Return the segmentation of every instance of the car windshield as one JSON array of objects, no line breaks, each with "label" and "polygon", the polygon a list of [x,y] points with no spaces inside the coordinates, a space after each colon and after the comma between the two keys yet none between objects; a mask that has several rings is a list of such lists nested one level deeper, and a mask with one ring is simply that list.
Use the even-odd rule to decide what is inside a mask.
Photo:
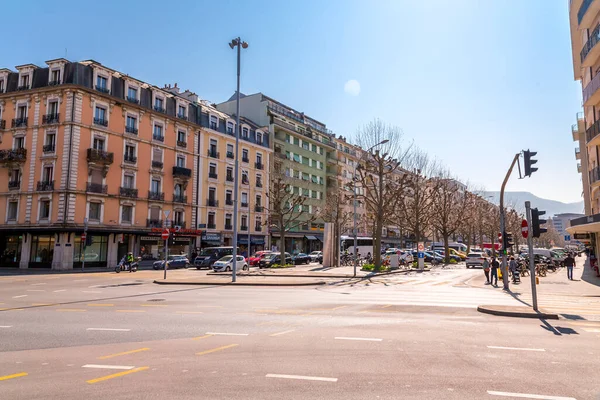
[{"label": "car windshield", "polygon": [[479,253],[470,253],[469,252],[468,257],[472,257],[474,258],[479,257],[483,257],[483,254]]},{"label": "car windshield", "polygon": [[214,248],[205,248],[200,252],[199,256],[211,256],[215,254],[218,250]]},{"label": "car windshield", "polygon": [[229,262],[231,261],[233,257],[232,255],[227,255],[229,256],[225,256],[218,261],[222,262]]}]

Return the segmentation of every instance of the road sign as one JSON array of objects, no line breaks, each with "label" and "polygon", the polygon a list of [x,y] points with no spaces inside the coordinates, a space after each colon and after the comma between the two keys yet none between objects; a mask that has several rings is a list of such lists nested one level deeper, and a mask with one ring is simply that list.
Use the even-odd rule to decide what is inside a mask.
[{"label": "road sign", "polygon": [[86,240],[86,232],[83,232],[81,235],[81,240],[84,241]]},{"label": "road sign", "polygon": [[424,257],[424,252],[418,252],[418,257],[419,259],[423,259]]},{"label": "road sign", "polygon": [[161,237],[163,240],[167,240],[169,237],[169,231],[170,230],[166,229],[161,233]]},{"label": "road sign", "polygon": [[565,235],[564,238],[565,241],[569,241],[571,240],[571,236],[569,235]]},{"label": "road sign", "polygon": [[418,245],[418,252],[423,252],[424,250],[424,244],[423,242],[419,242]]},{"label": "road sign", "polygon": [[523,238],[527,238],[528,237],[529,229],[528,225],[527,220],[523,219],[521,224],[522,234]]},{"label": "road sign", "polygon": [[164,214],[166,219],[168,219],[169,216],[171,212],[170,210],[164,210]]}]

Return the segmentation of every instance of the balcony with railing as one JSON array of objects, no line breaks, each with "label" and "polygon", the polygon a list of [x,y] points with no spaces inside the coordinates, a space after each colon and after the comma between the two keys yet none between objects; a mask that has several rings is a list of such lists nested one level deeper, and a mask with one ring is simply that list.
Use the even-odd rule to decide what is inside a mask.
[{"label": "balcony with railing", "polygon": [[172,226],[182,228],[180,229],[185,229],[186,227],[186,222],[184,221],[179,220],[175,220],[172,222]]},{"label": "balcony with railing", "polygon": [[107,194],[107,185],[100,184],[96,183],[92,183],[88,182],[86,185],[86,192],[92,193]]},{"label": "balcony with railing", "polygon": [[187,142],[178,140],[177,142],[177,146],[181,148],[186,148],[187,146]]},{"label": "balcony with railing", "polygon": [[20,180],[9,180],[8,183],[8,189],[11,190],[18,190],[20,187]]},{"label": "balcony with railing", "polygon": [[137,128],[134,126],[126,125],[125,130],[125,132],[130,134],[137,135],[138,133],[138,128]]},{"label": "balcony with railing", "polygon": [[242,162],[247,163],[249,162],[249,158],[246,156],[242,156]]},{"label": "balcony with railing", "polygon": [[257,179],[255,187],[256,186],[258,188],[262,188],[263,186],[262,181],[258,180]]},{"label": "balcony with railing", "polygon": [[162,192],[148,191],[148,199],[151,200],[160,201],[164,201],[164,193]]},{"label": "balcony with railing", "polygon": [[255,162],[255,168],[259,170],[262,170],[264,168],[264,164],[263,164],[260,162]]},{"label": "balcony with railing", "polygon": [[586,86],[583,90],[583,102],[584,106],[589,106],[596,105],[600,100],[600,84],[600,73],[597,73],[592,79]]},{"label": "balcony with railing", "polygon": [[214,223],[207,223],[207,229],[216,229],[216,224]]},{"label": "balcony with railing", "polygon": [[230,206],[234,205],[233,204],[233,200],[230,198],[226,198],[225,203],[225,205]]},{"label": "balcony with railing", "polygon": [[230,151],[227,151],[226,156],[226,157],[230,159],[234,159],[234,153]]},{"label": "balcony with railing", "polygon": [[18,163],[26,161],[27,151],[25,148],[20,148],[18,149],[14,149],[0,150],[0,163],[12,163],[16,162]]},{"label": "balcony with railing", "polygon": [[53,191],[54,189],[54,181],[38,181],[37,184],[37,191]]},{"label": "balcony with railing", "polygon": [[187,121],[187,116],[184,114],[178,113],[177,116],[178,119],[185,120]]},{"label": "balcony with railing", "polygon": [[581,153],[579,148],[576,148],[575,151],[575,156],[576,160],[581,160]]},{"label": "balcony with railing", "polygon": [[48,82],[48,86],[57,86],[61,84],[61,83],[60,79],[56,80],[52,80]]},{"label": "balcony with railing", "polygon": [[243,201],[240,203],[242,208],[248,208],[249,204],[248,202],[243,202]]},{"label": "balcony with railing", "polygon": [[135,164],[137,161],[137,157],[134,156],[126,153],[124,156],[124,162],[132,164]]},{"label": "balcony with railing", "polygon": [[258,224],[256,225],[255,226],[255,232],[261,232],[262,230],[262,225]]},{"label": "balcony with railing", "polygon": [[188,168],[177,166],[173,166],[172,171],[172,173],[174,177],[185,178],[190,178],[192,173],[192,170]]},{"label": "balcony with railing", "polygon": [[593,20],[600,10],[600,5],[598,1],[592,0],[583,0],[583,1],[577,13],[577,17],[578,25],[580,25],[580,29],[589,27]]},{"label": "balcony with railing", "polygon": [[42,149],[44,154],[53,153],[55,152],[55,144],[46,144],[45,146],[44,144]]},{"label": "balcony with railing", "polygon": [[218,179],[218,175],[217,173],[209,172],[208,175],[209,178],[212,179]]},{"label": "balcony with railing", "polygon": [[133,97],[127,96],[126,99],[129,102],[135,104],[139,104],[139,100],[135,97]]},{"label": "balcony with railing", "polygon": [[58,124],[60,121],[60,115],[59,113],[56,113],[52,114],[47,114],[42,116],[42,124]]},{"label": "balcony with railing", "polygon": [[164,135],[160,135],[160,134],[153,133],[153,140],[159,141],[160,142],[164,142]]},{"label": "balcony with railing", "polygon": [[105,86],[97,85],[95,85],[95,90],[102,93],[106,94],[110,94],[110,90]]},{"label": "balcony with railing", "polygon": [[246,225],[241,225],[240,228],[241,231],[248,231],[248,226]]},{"label": "balcony with railing", "polygon": [[29,90],[30,86],[29,84],[25,85],[19,85],[17,88],[18,91]]},{"label": "balcony with railing", "polygon": [[28,123],[28,118],[26,117],[19,117],[21,118],[16,118],[12,119],[12,128],[14,128],[27,127]]},{"label": "balcony with railing", "polygon": [[233,175],[227,174],[226,177],[226,181],[229,182],[233,182],[234,180],[234,179]]},{"label": "balcony with railing", "polygon": [[147,227],[150,228],[162,228],[163,226],[163,221],[160,219],[147,219]]},{"label": "balcony with railing", "polygon": [[259,213],[263,212],[263,206],[257,204],[256,206],[255,204],[254,210],[255,212],[259,212]]},{"label": "balcony with railing", "polygon": [[6,129],[6,120],[0,119],[0,129],[2,130]]},{"label": "balcony with railing", "polygon": [[163,167],[163,162],[154,160],[152,160],[151,165],[152,168],[158,169],[162,169]]},{"label": "balcony with railing", "polygon": [[166,111],[166,109],[165,108],[161,106],[156,105],[153,107],[154,111],[156,111],[161,113],[165,113]]},{"label": "balcony with railing", "polygon": [[187,196],[182,194],[174,194],[173,197],[173,202],[180,203],[187,203]]},{"label": "balcony with railing", "polygon": [[249,185],[249,179],[246,177],[248,176],[242,175],[241,183],[245,185]]},{"label": "balcony with railing", "polygon": [[600,120],[599,120],[595,122],[590,126],[590,127],[586,129],[586,143],[588,143],[589,144],[591,140],[597,137],[600,133]]},{"label": "balcony with railing", "polygon": [[600,40],[600,24],[598,24],[591,33],[587,41],[584,45],[580,53],[582,68],[590,67],[598,56],[599,50],[596,45]]},{"label": "balcony with railing", "polygon": [[121,197],[136,198],[138,198],[138,189],[134,188],[120,187],[119,193]]},{"label": "balcony with railing", "polygon": [[206,205],[209,207],[218,207],[219,205],[219,201],[216,199],[212,198],[208,198],[206,201]]},{"label": "balcony with railing", "polygon": [[95,125],[107,127],[108,125],[108,120],[104,118],[102,118],[94,117],[93,122]]},{"label": "balcony with railing", "polygon": [[215,150],[208,149],[207,153],[208,155],[208,157],[215,158],[217,159],[220,158],[220,153]]},{"label": "balcony with railing", "polygon": [[590,177],[590,183],[592,184],[596,184],[600,182],[600,166],[596,166],[598,167],[594,167],[589,173]]},{"label": "balcony with railing", "polygon": [[233,228],[232,224],[225,224],[224,227],[225,230],[232,230]]},{"label": "balcony with railing", "polygon": [[114,153],[96,149],[92,148],[87,148],[87,161],[93,163],[97,163],[107,165],[111,165],[114,161]]}]

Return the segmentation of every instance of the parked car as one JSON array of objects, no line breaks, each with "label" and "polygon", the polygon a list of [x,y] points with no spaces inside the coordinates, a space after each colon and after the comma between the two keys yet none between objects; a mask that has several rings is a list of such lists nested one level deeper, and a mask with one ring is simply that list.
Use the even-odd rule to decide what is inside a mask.
[{"label": "parked car", "polygon": [[[217,261],[213,263],[213,272],[222,272],[226,271],[227,272],[233,270],[233,255],[228,255],[223,257]],[[248,270],[248,265],[243,256],[237,254],[237,270]]]},{"label": "parked car", "polygon": [[472,252],[467,255],[466,262],[466,266],[467,268],[471,268],[475,266],[483,266],[484,261],[487,256],[485,253],[481,252]]},{"label": "parked car", "polygon": [[[457,263],[462,261],[461,257],[457,255],[455,255],[450,252],[450,254],[449,259],[452,260],[456,261]],[[445,260],[445,252],[442,250],[436,250],[435,253],[443,259]]]},{"label": "parked car", "polygon": [[249,266],[258,266],[260,259],[267,255],[271,253],[271,251],[258,251],[253,254],[253,255],[249,257],[248,262]]},{"label": "parked car", "polygon": [[[182,255],[173,255],[168,257],[167,262],[167,269],[180,268],[187,268],[190,263],[187,257]],[[153,269],[157,270],[164,269],[164,265],[165,261],[164,260],[160,260],[153,263]]]},{"label": "parked car", "polygon": [[[229,246],[230,247],[209,247],[202,249],[199,255],[198,254],[194,261],[194,266],[198,269],[206,268],[211,269],[214,263],[222,258],[227,255],[232,255],[233,251],[233,247]],[[238,251],[239,254],[239,248]]]},{"label": "parked car", "polygon": [[[282,263],[281,257],[281,253],[271,253],[260,259],[259,268],[268,268],[274,265],[281,265]],[[290,253],[284,252],[285,259],[282,264],[292,264],[292,257]]]},{"label": "parked car", "polygon": [[[444,260],[443,259],[440,255],[436,254],[435,256],[430,252],[429,251],[425,251],[424,254],[424,261],[426,262],[430,262],[435,258],[438,262],[442,262]],[[418,256],[418,252],[417,251],[413,251],[412,254],[413,258],[416,260]]]},{"label": "parked car", "polygon": [[398,256],[399,261],[404,261],[408,263],[412,263],[413,262],[414,258],[411,252],[407,251],[403,251],[399,249],[391,248],[393,249],[388,249],[385,254],[386,256],[389,255],[397,254]]},{"label": "parked car", "polygon": [[310,257],[312,262],[314,262],[318,261],[319,257],[320,257],[322,261],[322,251],[314,251],[310,253],[309,256]]},{"label": "parked car", "polygon": [[312,261],[311,260],[310,256],[304,253],[299,253],[293,256],[292,255],[292,260],[293,264],[297,265],[304,264],[308,264]]}]

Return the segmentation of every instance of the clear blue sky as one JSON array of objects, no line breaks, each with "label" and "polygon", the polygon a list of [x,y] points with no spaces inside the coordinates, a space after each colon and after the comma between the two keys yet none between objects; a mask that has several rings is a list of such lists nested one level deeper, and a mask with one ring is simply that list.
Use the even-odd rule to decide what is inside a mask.
[{"label": "clear blue sky", "polygon": [[[0,31],[5,39],[1,67],[35,63],[64,56],[73,61],[91,58],[137,78],[160,86],[175,82],[214,102],[225,101],[235,90],[235,54],[226,44],[238,34],[251,45],[243,54],[242,91],[246,93],[261,91],[323,122],[339,134],[352,138],[357,127],[376,117],[403,128],[406,137],[445,163],[458,177],[490,190],[498,190],[512,156],[523,148],[537,149],[539,171],[530,179],[518,181],[515,173],[507,189],[528,190],[539,196],[564,201],[581,200],[581,177],[577,174],[570,128],[581,105],[581,84],[573,81],[567,0],[454,0],[356,1],[352,0],[254,1],[117,1],[89,2],[55,0],[50,7],[45,1],[30,1],[25,8],[17,2],[4,3]],[[360,93],[344,91],[345,82],[354,79],[360,83]]]}]

